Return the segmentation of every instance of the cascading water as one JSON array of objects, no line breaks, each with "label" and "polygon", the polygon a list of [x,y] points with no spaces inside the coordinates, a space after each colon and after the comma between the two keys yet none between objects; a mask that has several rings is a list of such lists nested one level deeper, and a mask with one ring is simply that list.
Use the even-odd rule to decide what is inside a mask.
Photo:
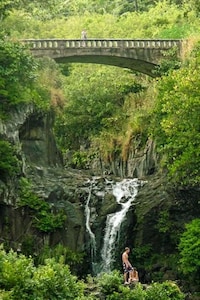
[{"label": "cascading water", "polygon": [[125,218],[127,213],[137,194],[138,188],[140,183],[138,179],[124,179],[124,180],[113,185],[113,194],[116,198],[117,203],[121,205],[121,210],[115,213],[111,214],[107,216],[106,226],[104,238],[104,242],[103,247],[101,252],[102,262],[102,272],[110,272],[112,264],[114,255],[114,250],[116,242],[119,237],[121,225]]},{"label": "cascading water", "polygon": [[[94,177],[90,183],[87,200],[85,208],[86,222],[86,228],[88,232],[90,237],[91,253],[91,259],[93,271],[94,273],[105,272],[109,272],[111,269],[115,254],[115,247],[118,240],[120,236],[120,231],[121,225],[125,219],[127,213],[130,207],[134,201],[137,194],[138,188],[142,182],[137,179],[125,179],[120,182],[115,182],[104,179],[104,181],[101,187],[101,191],[98,186],[99,180],[103,179],[99,177]],[[122,208],[114,213],[107,215],[104,238],[103,239],[103,247],[97,251],[101,254],[101,262],[98,264],[96,261],[96,254],[97,250],[95,234],[92,232],[90,224],[91,224],[91,214],[90,203],[92,194],[104,198],[106,193],[115,195],[116,203]]]},{"label": "cascading water", "polygon": [[85,207],[86,224],[86,229],[88,232],[90,237],[91,249],[91,259],[92,263],[94,262],[96,255],[96,243],[95,236],[91,229],[90,224],[90,205],[91,195],[93,184],[95,179],[92,181],[89,188],[87,201]]}]

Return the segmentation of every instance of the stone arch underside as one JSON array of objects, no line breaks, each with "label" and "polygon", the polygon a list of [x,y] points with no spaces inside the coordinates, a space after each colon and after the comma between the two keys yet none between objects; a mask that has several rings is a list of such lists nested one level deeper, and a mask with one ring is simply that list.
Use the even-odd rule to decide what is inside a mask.
[{"label": "stone arch underside", "polygon": [[74,56],[60,57],[55,57],[53,58],[56,62],[61,63],[84,63],[103,64],[113,66],[117,66],[119,67],[128,69],[142,73],[143,73],[152,77],[156,77],[156,74],[153,72],[157,65],[143,60],[124,57],[115,56],[97,55],[72,55]]}]

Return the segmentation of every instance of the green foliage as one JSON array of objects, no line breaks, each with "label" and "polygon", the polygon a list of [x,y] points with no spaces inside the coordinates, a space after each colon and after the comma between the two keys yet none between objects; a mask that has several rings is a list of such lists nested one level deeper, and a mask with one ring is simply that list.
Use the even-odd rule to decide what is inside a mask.
[{"label": "green foliage", "polygon": [[21,43],[10,41],[7,39],[0,39],[0,114],[1,118],[6,118],[8,113],[10,113],[11,109],[17,107],[22,103],[33,104],[38,108],[45,110],[49,109],[50,105],[55,108],[62,106],[63,96],[61,90],[62,85],[61,80],[61,75],[57,64],[52,60],[48,58],[40,60],[33,57],[30,53]]},{"label": "green foliage", "polygon": [[34,268],[31,258],[26,258],[25,256],[21,255],[19,256],[13,251],[12,250],[7,253],[3,250],[1,248],[0,255],[0,282],[1,288],[7,291],[10,291],[11,296],[10,299],[20,299],[16,297],[16,292],[19,291],[19,297],[22,299],[28,299],[22,294],[26,293],[30,291],[31,279]]},{"label": "green foliage", "polygon": [[100,277],[98,281],[100,288],[101,291],[106,295],[110,295],[116,292],[120,291],[120,288],[122,284],[123,280],[119,271],[114,270],[113,272],[109,273],[105,273]]},{"label": "green foliage", "polygon": [[78,264],[82,263],[83,258],[83,254],[74,252],[67,247],[66,247],[61,244],[59,244],[54,247],[44,246],[39,255],[38,259],[38,263],[40,264],[44,264],[45,260],[51,258],[53,258],[57,263],[61,262],[62,263],[67,264],[71,267],[75,266]]},{"label": "green foliage", "polygon": [[171,227],[172,225],[170,221],[170,217],[169,212],[168,210],[162,210],[164,211],[160,211],[159,214],[158,222],[156,227],[157,227],[159,232],[162,233],[166,233],[172,229]]},{"label": "green foliage", "polygon": [[[103,66],[99,67],[94,65],[92,67],[89,65],[84,66],[80,65],[75,65],[71,71],[71,75],[65,79],[65,90],[67,101],[64,111],[61,117],[57,119],[55,129],[56,135],[60,137],[58,141],[62,149],[70,149],[79,150],[81,145],[87,144],[87,142],[91,136],[98,134],[105,125],[107,123],[113,120],[113,116],[117,110],[121,108],[123,104],[125,95],[128,94],[133,87],[139,89],[140,87],[134,83],[133,76],[126,71],[119,71],[116,74],[116,68],[110,68]],[[122,120],[122,115],[118,118]]]},{"label": "green foliage", "polygon": [[154,283],[150,285],[144,290],[142,285],[139,282],[133,289],[129,289],[129,287],[124,287],[122,282],[123,282],[122,278],[119,272],[114,271],[108,274],[103,274],[98,280],[101,292],[106,296],[106,299],[111,300],[155,300],[182,300],[185,298],[184,294],[180,291],[179,287],[174,282],[168,281],[161,283]]},{"label": "green foliage", "polygon": [[11,176],[17,174],[20,170],[19,165],[19,161],[16,155],[16,151],[14,147],[9,142],[4,140],[0,140],[0,175],[1,179],[5,180],[7,176]]},{"label": "green foliage", "polygon": [[20,248],[22,253],[26,256],[32,255],[32,254],[36,252],[36,249],[35,236],[31,234],[24,234],[23,237],[22,244],[21,242]]},{"label": "green foliage", "polygon": [[12,296],[11,297],[12,293],[11,291],[7,291],[0,289],[0,299],[3,300],[10,300]]},{"label": "green foliage", "polygon": [[33,57],[29,54],[21,44],[7,41],[0,39],[0,101],[0,111],[7,112],[9,111],[10,107],[15,106],[23,102],[31,102],[34,98],[33,83],[35,79],[36,75],[37,64]]},{"label": "green foliage", "polygon": [[2,14],[2,17],[8,14],[10,10],[14,8],[22,10],[32,15],[34,18],[42,20],[49,20],[56,17],[61,16],[82,15],[86,13],[97,13],[101,14],[110,13],[115,15],[119,15],[131,11],[144,10],[148,10],[149,6],[155,3],[153,0],[145,0],[141,2],[137,0],[133,1],[127,0],[114,0],[116,1],[108,0],[99,0],[95,1],[91,0],[73,0],[69,2],[61,0],[46,0],[48,1],[35,0],[34,2],[29,0],[18,0],[14,3],[10,0],[2,0],[2,3],[0,7],[0,17]]},{"label": "green foliage", "polygon": [[44,265],[41,265],[36,268],[33,264],[32,258],[27,258],[23,255],[18,255],[14,252],[12,250],[7,253],[1,249],[0,254],[0,283],[2,291],[0,291],[1,299],[7,300],[5,299],[16,300],[21,299],[38,300],[49,299],[53,300],[62,299],[76,300],[85,299],[83,294],[84,288],[84,284],[76,279],[76,277],[71,275],[70,271],[68,266],[64,264],[55,262],[53,259],[46,260]]},{"label": "green foliage", "polygon": [[121,161],[126,162],[131,152],[134,153],[142,149],[145,145],[148,138],[148,131],[150,111],[151,103],[150,105],[149,97],[145,95],[146,89],[144,91],[136,93],[131,93],[127,95],[123,98],[124,100],[123,105],[114,113],[112,117],[102,120],[102,124],[105,124],[99,135],[92,138],[92,145],[96,151],[97,155],[103,160],[107,162],[111,162],[117,159],[121,159]]},{"label": "green foliage", "polygon": [[70,274],[69,267],[60,263],[56,263],[53,259],[45,261],[45,265],[38,267],[36,272],[34,272],[33,280],[34,280],[37,286],[37,290],[34,291],[34,299],[40,297],[42,300],[41,295],[45,296],[48,299],[76,299],[79,295],[83,294],[83,290],[84,286],[81,282],[76,282],[76,278]]},{"label": "green foliage", "polygon": [[1,20],[6,17],[13,8],[18,5],[20,0],[17,0],[13,2],[12,0],[1,0],[0,7],[0,20]]},{"label": "green foliage", "polygon": [[29,207],[31,209],[33,216],[34,223],[36,228],[43,232],[51,232],[62,227],[66,218],[66,217],[63,211],[54,213],[51,208],[49,204],[42,199],[40,199],[37,195],[33,193],[31,184],[29,183],[27,179],[22,177],[20,183],[20,199],[18,205],[23,206]]},{"label": "green foliage", "polygon": [[180,259],[180,267],[183,273],[190,276],[193,280],[199,280],[200,268],[200,219],[195,219],[190,222],[190,223],[186,224],[186,229],[182,235],[180,239],[179,248],[181,258]]},{"label": "green foliage", "polygon": [[15,10],[5,19],[2,27],[15,38],[80,38],[80,33],[84,27],[88,33],[88,37],[101,38],[181,38],[185,38],[191,35],[199,35],[199,23],[194,10],[185,1],[184,5],[179,6],[171,1],[150,1],[148,0],[131,2],[122,0],[114,1],[105,1],[99,0],[98,2],[91,0],[77,0],[63,2],[62,0],[56,1],[51,1],[46,2],[36,1],[24,5],[23,9],[17,11]]},{"label": "green foliage", "polygon": [[72,167],[80,169],[87,169],[88,161],[89,163],[88,153],[85,151],[77,151],[73,153],[72,160]]},{"label": "green foliage", "polygon": [[174,282],[166,281],[167,282],[159,283],[153,283],[146,291],[146,295],[145,299],[148,300],[167,300],[169,299],[174,300],[183,300],[185,299],[185,295],[181,292],[179,288]]},{"label": "green foliage", "polygon": [[111,300],[122,300],[120,299],[127,300],[144,300],[149,298],[146,298],[146,294],[141,284],[137,284],[135,288],[133,289],[129,289],[129,287],[127,287],[121,286],[119,292],[114,291],[112,294],[107,296],[106,299]]},{"label": "green foliage", "polygon": [[160,76],[163,75],[167,75],[171,70],[175,70],[180,68],[181,64],[180,60],[178,58],[178,49],[175,47],[165,52],[163,50],[163,56],[166,58],[160,61],[159,66],[154,70],[154,73]]},{"label": "green foliage", "polygon": [[145,259],[146,262],[150,256],[151,258],[152,249],[152,245],[150,244],[145,244],[145,245],[137,247],[135,246],[132,251],[132,254],[136,263],[140,262],[139,263],[141,266]]},{"label": "green foliage", "polygon": [[156,140],[162,154],[164,154],[163,159],[163,165],[168,169],[171,180],[173,182],[177,185],[192,186],[198,185],[200,180],[200,145],[199,122],[200,108],[199,91],[200,71],[199,73],[198,57],[191,62],[189,66],[180,69],[171,73],[166,77],[162,78],[158,86],[158,91],[159,91],[152,119],[152,133]]}]

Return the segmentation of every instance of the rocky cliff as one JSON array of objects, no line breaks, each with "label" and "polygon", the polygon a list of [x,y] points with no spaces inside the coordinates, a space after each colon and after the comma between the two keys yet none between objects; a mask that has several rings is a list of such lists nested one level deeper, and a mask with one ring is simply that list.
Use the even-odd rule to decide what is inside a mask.
[{"label": "rocky cliff", "polygon": [[[86,227],[86,213],[85,208],[89,193],[91,192],[90,211],[90,227],[96,238],[97,256],[95,261],[100,262],[100,250],[102,246],[106,220],[108,214],[118,211],[119,207],[111,191],[105,194],[103,191],[108,181],[120,181],[124,172],[117,160],[110,167],[110,175],[100,175],[95,184],[95,189],[91,191],[92,173],[94,176],[94,169],[85,171],[64,168],[61,155],[57,149],[53,133],[53,113],[36,112],[31,106],[20,108],[11,114],[9,120],[0,122],[0,136],[18,147],[18,155],[22,163],[21,168],[21,174],[5,181],[0,180],[0,232],[1,240],[6,246],[23,251],[28,247],[31,252],[37,254],[45,243],[51,246],[61,243],[75,251],[86,253],[85,263],[87,262],[86,272],[92,271],[91,260],[91,243],[90,236]],[[120,254],[123,248],[127,245],[135,249],[132,253],[132,258],[137,266],[143,269],[153,266],[149,272],[171,279],[177,278],[176,269],[173,265],[174,261],[167,260],[175,254],[179,235],[183,231],[185,222],[199,216],[200,210],[199,190],[174,190],[167,182],[165,174],[159,173],[157,157],[154,142],[149,140],[140,155],[134,156],[130,153],[126,166],[125,176],[136,177],[145,180],[145,184],[140,187],[136,198],[128,212],[124,221],[121,226],[121,232],[116,241],[113,267],[121,268],[121,259]],[[62,228],[46,233],[42,232],[34,227],[33,217],[28,207],[18,207],[19,192],[18,188],[20,176],[24,176],[33,183],[33,192],[38,195],[39,199],[48,203],[53,211],[62,210],[67,216]],[[97,173],[101,174],[99,169]]]}]

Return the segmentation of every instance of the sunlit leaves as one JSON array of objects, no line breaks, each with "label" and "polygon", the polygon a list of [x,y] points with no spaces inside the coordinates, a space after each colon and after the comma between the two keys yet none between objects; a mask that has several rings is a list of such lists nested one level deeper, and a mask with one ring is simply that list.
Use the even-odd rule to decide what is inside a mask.
[{"label": "sunlit leaves", "polygon": [[0,5],[0,20],[1,20],[8,14],[11,9],[20,3],[20,0],[14,0],[16,1],[10,0],[1,0]]},{"label": "sunlit leaves", "polygon": [[80,33],[84,27],[88,33],[88,38],[179,38],[186,37],[191,34],[199,33],[199,23],[197,19],[195,20],[193,15],[188,15],[187,6],[178,6],[167,1],[159,1],[155,3],[147,0],[148,4],[147,6],[143,3],[138,5],[144,8],[136,12],[133,8],[134,4],[127,1],[127,8],[133,6],[130,10],[125,11],[122,15],[119,11],[123,11],[126,5],[125,1],[94,1],[90,0],[70,1],[48,1],[42,2],[38,0],[30,3],[17,11],[15,10],[11,12],[4,22],[3,27],[15,38],[80,38]]},{"label": "sunlit leaves", "polygon": [[194,219],[192,222],[187,224],[185,232],[182,235],[180,241],[179,248],[181,257],[180,262],[181,270],[182,270],[184,274],[189,274],[194,279],[198,279],[200,268],[200,219]]},{"label": "sunlit leaves", "polygon": [[5,40],[0,40],[0,76],[4,78],[8,81],[13,82],[23,81],[24,83],[29,82],[34,79],[35,72],[34,74],[34,72],[36,68],[36,63],[31,55],[27,54],[24,50],[23,46],[17,43],[6,42]]},{"label": "sunlit leaves", "polygon": [[33,57],[26,51],[23,46],[17,43],[14,43],[3,40],[0,40],[0,88],[1,110],[8,110],[9,106],[16,104],[21,102],[30,101],[32,97],[32,93],[31,89],[36,76],[37,64]]},{"label": "sunlit leaves", "polygon": [[[62,263],[58,263],[53,259],[49,259],[45,261],[44,265],[34,266],[33,260],[31,257],[27,258],[21,254],[19,255],[12,250],[7,253],[2,249],[0,249],[0,282],[1,288],[0,293],[0,297],[2,296],[2,290],[10,291],[9,298],[0,298],[2,299],[16,300],[21,299],[39,300],[46,299],[67,299],[71,300],[86,299],[83,294],[84,288],[84,284],[71,274],[69,266]],[[7,295],[9,295],[3,292],[3,296]]]},{"label": "sunlit leaves", "polygon": [[200,101],[199,97],[200,91],[200,77],[199,66],[194,67],[192,63],[189,67],[180,69],[180,71],[171,73],[168,77],[162,78],[159,85],[159,94],[155,109],[155,113],[153,121],[155,125],[154,128],[154,135],[160,148],[167,158],[166,159],[165,164],[169,171],[172,179],[175,183],[186,185],[197,185],[200,180],[200,124],[199,120],[200,110]]},{"label": "sunlit leaves", "polygon": [[49,59],[36,60],[22,44],[2,39],[0,39],[0,111],[1,117],[5,117],[5,113],[9,112],[11,107],[15,107],[21,103],[31,103],[43,109],[47,109],[51,104],[54,108],[62,106],[62,102],[63,96],[61,90],[62,85],[60,72],[57,64],[53,60]]},{"label": "sunlit leaves", "polygon": [[70,76],[65,79],[65,90],[67,101],[64,115],[62,116],[63,120],[59,119],[56,126],[56,132],[63,132],[62,146],[78,149],[83,141],[84,144],[89,138],[92,135],[98,134],[101,130],[101,129],[109,124],[115,124],[115,126],[119,126],[120,118],[123,119],[122,110],[117,122],[113,123],[113,119],[116,118],[115,113],[120,109],[121,109],[124,103],[124,96],[130,92],[142,88],[139,84],[134,84],[134,77],[126,71],[116,68],[102,66],[100,67],[96,65],[75,65],[73,68]]}]

